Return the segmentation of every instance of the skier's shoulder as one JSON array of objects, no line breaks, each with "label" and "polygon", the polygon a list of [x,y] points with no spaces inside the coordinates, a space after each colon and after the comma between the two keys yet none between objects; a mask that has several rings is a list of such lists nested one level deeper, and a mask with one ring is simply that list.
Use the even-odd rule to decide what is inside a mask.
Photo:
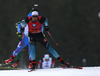
[{"label": "skier's shoulder", "polygon": [[39,19],[44,18],[46,17],[43,16],[38,16]]},{"label": "skier's shoulder", "polygon": [[38,19],[40,23],[42,23],[47,19],[43,16],[38,16]]},{"label": "skier's shoulder", "polygon": [[50,56],[49,60],[52,61],[52,58]]}]

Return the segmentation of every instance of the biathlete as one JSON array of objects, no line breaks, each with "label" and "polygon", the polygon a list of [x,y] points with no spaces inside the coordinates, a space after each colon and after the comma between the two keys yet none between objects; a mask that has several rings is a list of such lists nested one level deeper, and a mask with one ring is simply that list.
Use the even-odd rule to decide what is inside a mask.
[{"label": "biathlete", "polygon": [[[21,51],[24,47],[28,45],[29,47],[30,48],[30,46],[27,33],[26,34],[25,30],[27,30],[27,27],[25,27],[24,34],[25,35],[21,38],[23,39],[19,39],[21,40],[18,45],[16,49],[16,51],[15,49],[9,59],[5,60],[6,65],[7,64],[11,62],[13,58],[15,58],[18,54],[19,53],[21,53]],[[19,61],[18,59],[15,65],[11,65],[14,67],[16,67]],[[29,50],[29,56],[30,54],[30,49]],[[30,60],[30,55],[29,58]],[[19,23],[19,25],[20,25],[20,24]],[[21,54],[19,54],[19,55],[20,55]]]},{"label": "biathlete", "polygon": [[[17,61],[12,65],[13,67],[17,67],[19,61],[21,57],[22,52],[25,50],[22,50],[24,47],[28,45],[29,46],[29,59],[31,61],[30,50],[31,48],[30,48],[29,40],[28,40],[28,27],[27,26],[26,27],[21,26],[21,23],[22,21],[20,21],[16,23],[17,33],[18,33],[18,36],[20,41],[15,51],[15,49],[9,59],[5,60],[5,62],[3,62],[7,64],[10,63],[12,61],[12,59],[14,59],[17,56]],[[32,16],[31,10],[30,13],[28,14],[28,17],[31,17]],[[24,30],[24,35],[23,35],[23,38],[21,34],[21,30],[23,31]],[[42,28],[42,33],[44,29],[43,26],[41,27]],[[30,67],[31,65],[29,66]],[[22,50],[22,51],[21,50]]]},{"label": "biathlete", "polygon": [[54,61],[50,56],[49,58],[49,54],[45,54],[42,60],[39,60],[38,65],[39,70],[40,68],[45,69],[55,68],[54,67],[55,63],[55,59]]},{"label": "biathlete", "polygon": [[[13,51],[12,55],[10,57],[9,59],[5,60],[5,62],[3,62],[7,64],[11,62],[13,58],[15,58],[17,56],[17,61],[14,64],[12,64],[12,67],[17,67],[18,64],[21,57],[22,52],[25,50],[23,49],[24,47],[27,46],[27,45],[30,46],[30,44],[29,44],[29,40],[28,40],[28,33],[27,30],[28,30],[27,27],[25,27],[23,28],[20,23],[23,21],[20,21],[15,24],[17,29],[18,37],[20,41],[17,47],[16,50]],[[22,37],[21,32],[19,32],[20,30],[24,31],[24,33]],[[31,12],[28,14],[28,17],[32,16]],[[30,55],[30,51],[29,51],[29,55]],[[30,56],[29,59],[31,59]],[[29,48],[30,49],[30,47]],[[22,49],[23,49],[23,50]],[[21,50],[22,50],[22,51]]]},{"label": "biathlete", "polygon": [[65,66],[70,67],[70,64],[65,62],[53,48],[52,48],[47,39],[43,34],[42,32],[42,28],[41,28],[44,23],[45,32],[46,31],[50,30],[49,29],[48,25],[48,21],[45,17],[41,16],[39,16],[39,14],[37,10],[35,10],[32,12],[32,16],[30,17],[25,18],[21,25],[21,26],[26,27],[27,24],[28,26],[28,32],[29,36],[28,34],[29,38],[29,41],[31,49],[30,54],[32,55],[30,55],[32,59],[31,58],[32,62],[31,60],[29,66],[31,65],[32,66],[28,69],[30,70],[34,70],[36,67],[36,56],[35,52],[36,48],[36,43],[37,41],[43,45],[52,55],[60,61],[60,63],[64,65]]}]

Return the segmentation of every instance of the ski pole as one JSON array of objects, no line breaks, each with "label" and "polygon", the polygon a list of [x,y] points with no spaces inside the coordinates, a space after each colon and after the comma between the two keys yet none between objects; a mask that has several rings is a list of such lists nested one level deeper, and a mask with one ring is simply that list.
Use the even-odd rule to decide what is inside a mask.
[{"label": "ski pole", "polygon": [[47,32],[56,45],[58,46],[58,44],[54,39],[48,30]]}]

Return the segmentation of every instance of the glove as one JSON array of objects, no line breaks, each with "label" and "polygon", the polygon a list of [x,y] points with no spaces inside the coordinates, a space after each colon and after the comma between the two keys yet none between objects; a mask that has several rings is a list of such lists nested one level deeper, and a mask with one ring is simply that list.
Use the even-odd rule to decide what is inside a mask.
[{"label": "glove", "polygon": [[44,27],[45,31],[49,31],[49,27],[47,26]]},{"label": "glove", "polygon": [[21,33],[18,33],[18,37],[20,41],[22,40],[22,36]]}]

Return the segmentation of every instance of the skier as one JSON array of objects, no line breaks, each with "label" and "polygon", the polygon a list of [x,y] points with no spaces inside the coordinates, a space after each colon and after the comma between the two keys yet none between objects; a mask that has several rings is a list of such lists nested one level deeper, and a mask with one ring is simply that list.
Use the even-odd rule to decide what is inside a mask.
[{"label": "skier", "polygon": [[[4,64],[5,63],[7,64],[11,62],[13,58],[15,58],[17,56],[17,61],[12,65],[12,67],[17,67],[18,64],[21,57],[22,52],[25,50],[22,50],[24,47],[27,46],[27,45],[30,46],[29,44],[29,40],[28,40],[28,28],[26,27],[21,26],[21,22],[24,20],[20,21],[15,24],[17,29],[17,34],[18,34],[18,37],[20,41],[16,49],[16,50],[14,50],[13,54],[10,57],[9,59],[5,60]],[[28,14],[29,19],[32,16],[32,11],[30,11],[30,13]],[[31,61],[31,57],[30,57],[30,47],[29,47],[29,59]],[[22,38],[21,31],[22,31],[23,34],[23,31],[24,31],[24,34]],[[43,32],[43,26],[42,26],[42,32]],[[22,50],[22,51],[21,51]],[[31,66],[31,65],[30,66]]]},{"label": "skier", "polygon": [[[5,63],[8,64],[9,63],[13,60],[12,59],[16,57],[17,56],[18,58],[17,54],[18,55],[19,52],[19,58],[20,58],[20,53],[22,53],[22,51],[21,51],[24,47],[28,45],[29,47],[29,56],[30,54],[30,46],[28,38],[28,34],[27,29],[28,31],[27,27],[27,25],[24,29],[24,34],[22,38],[21,33],[18,34],[19,39],[20,41],[16,49],[16,51],[15,49],[9,59],[5,60],[4,64]],[[20,60],[18,59],[15,64],[11,65],[14,67],[16,67],[18,64],[19,61]],[[18,26],[19,27],[17,28],[22,28],[20,23]],[[19,31],[20,29],[17,30]],[[30,60],[30,55],[29,58]]]},{"label": "skier", "polygon": [[40,69],[42,65],[42,69],[46,69],[53,68],[55,64],[55,60],[51,60],[53,59],[50,57],[49,58],[49,54],[45,54],[43,60],[41,61],[40,59],[38,63],[38,68]]},{"label": "skier", "polygon": [[44,30],[47,31],[49,30],[48,24],[48,20],[44,17],[43,16],[39,16],[39,14],[37,10],[35,9],[32,13],[32,17],[26,17],[22,23],[21,26],[26,27],[27,23],[28,25],[28,33],[31,50],[30,53],[31,51],[30,55],[31,53],[31,58],[32,58],[29,65],[32,64],[32,66],[28,69],[33,70],[36,68],[36,57],[35,59],[36,55],[35,56],[36,43],[37,41],[43,45],[52,55],[60,61],[60,63],[64,65],[65,66],[70,67],[70,64],[64,61],[54,49],[52,48],[47,39],[44,35],[43,37],[42,28],[41,28],[44,22]]},{"label": "skier", "polygon": [[[28,30],[27,27],[23,27],[21,26],[21,23],[24,20],[20,21],[15,24],[16,27],[17,29],[17,33],[16,34],[18,34],[18,37],[20,41],[16,49],[16,50],[14,50],[13,54],[10,57],[9,59],[6,60],[6,59],[4,63],[5,63],[7,64],[10,63],[15,56],[17,56],[17,61],[14,64],[12,64],[12,67],[17,67],[17,65],[18,65],[19,61],[20,60],[22,52],[25,51],[25,49],[23,49],[26,46],[28,45],[29,46],[29,40],[28,40]],[[32,11],[29,12],[28,17],[31,17],[32,16],[32,12],[34,10],[34,7],[32,7]],[[24,31],[24,35],[22,37],[23,31]],[[20,31],[22,31],[22,34],[21,33]],[[16,53],[16,55],[13,55],[14,54]],[[22,48],[23,50],[21,51]],[[20,45],[20,48],[19,48]],[[26,28],[26,29],[25,28]],[[24,30],[25,29],[25,30]],[[23,38],[22,38],[23,37]],[[24,43],[24,44],[23,44]],[[21,45],[20,44],[21,44]],[[23,44],[23,45],[22,44]],[[30,49],[30,48],[29,48]],[[17,52],[17,53],[16,53]],[[13,56],[14,56],[14,57]]]}]

